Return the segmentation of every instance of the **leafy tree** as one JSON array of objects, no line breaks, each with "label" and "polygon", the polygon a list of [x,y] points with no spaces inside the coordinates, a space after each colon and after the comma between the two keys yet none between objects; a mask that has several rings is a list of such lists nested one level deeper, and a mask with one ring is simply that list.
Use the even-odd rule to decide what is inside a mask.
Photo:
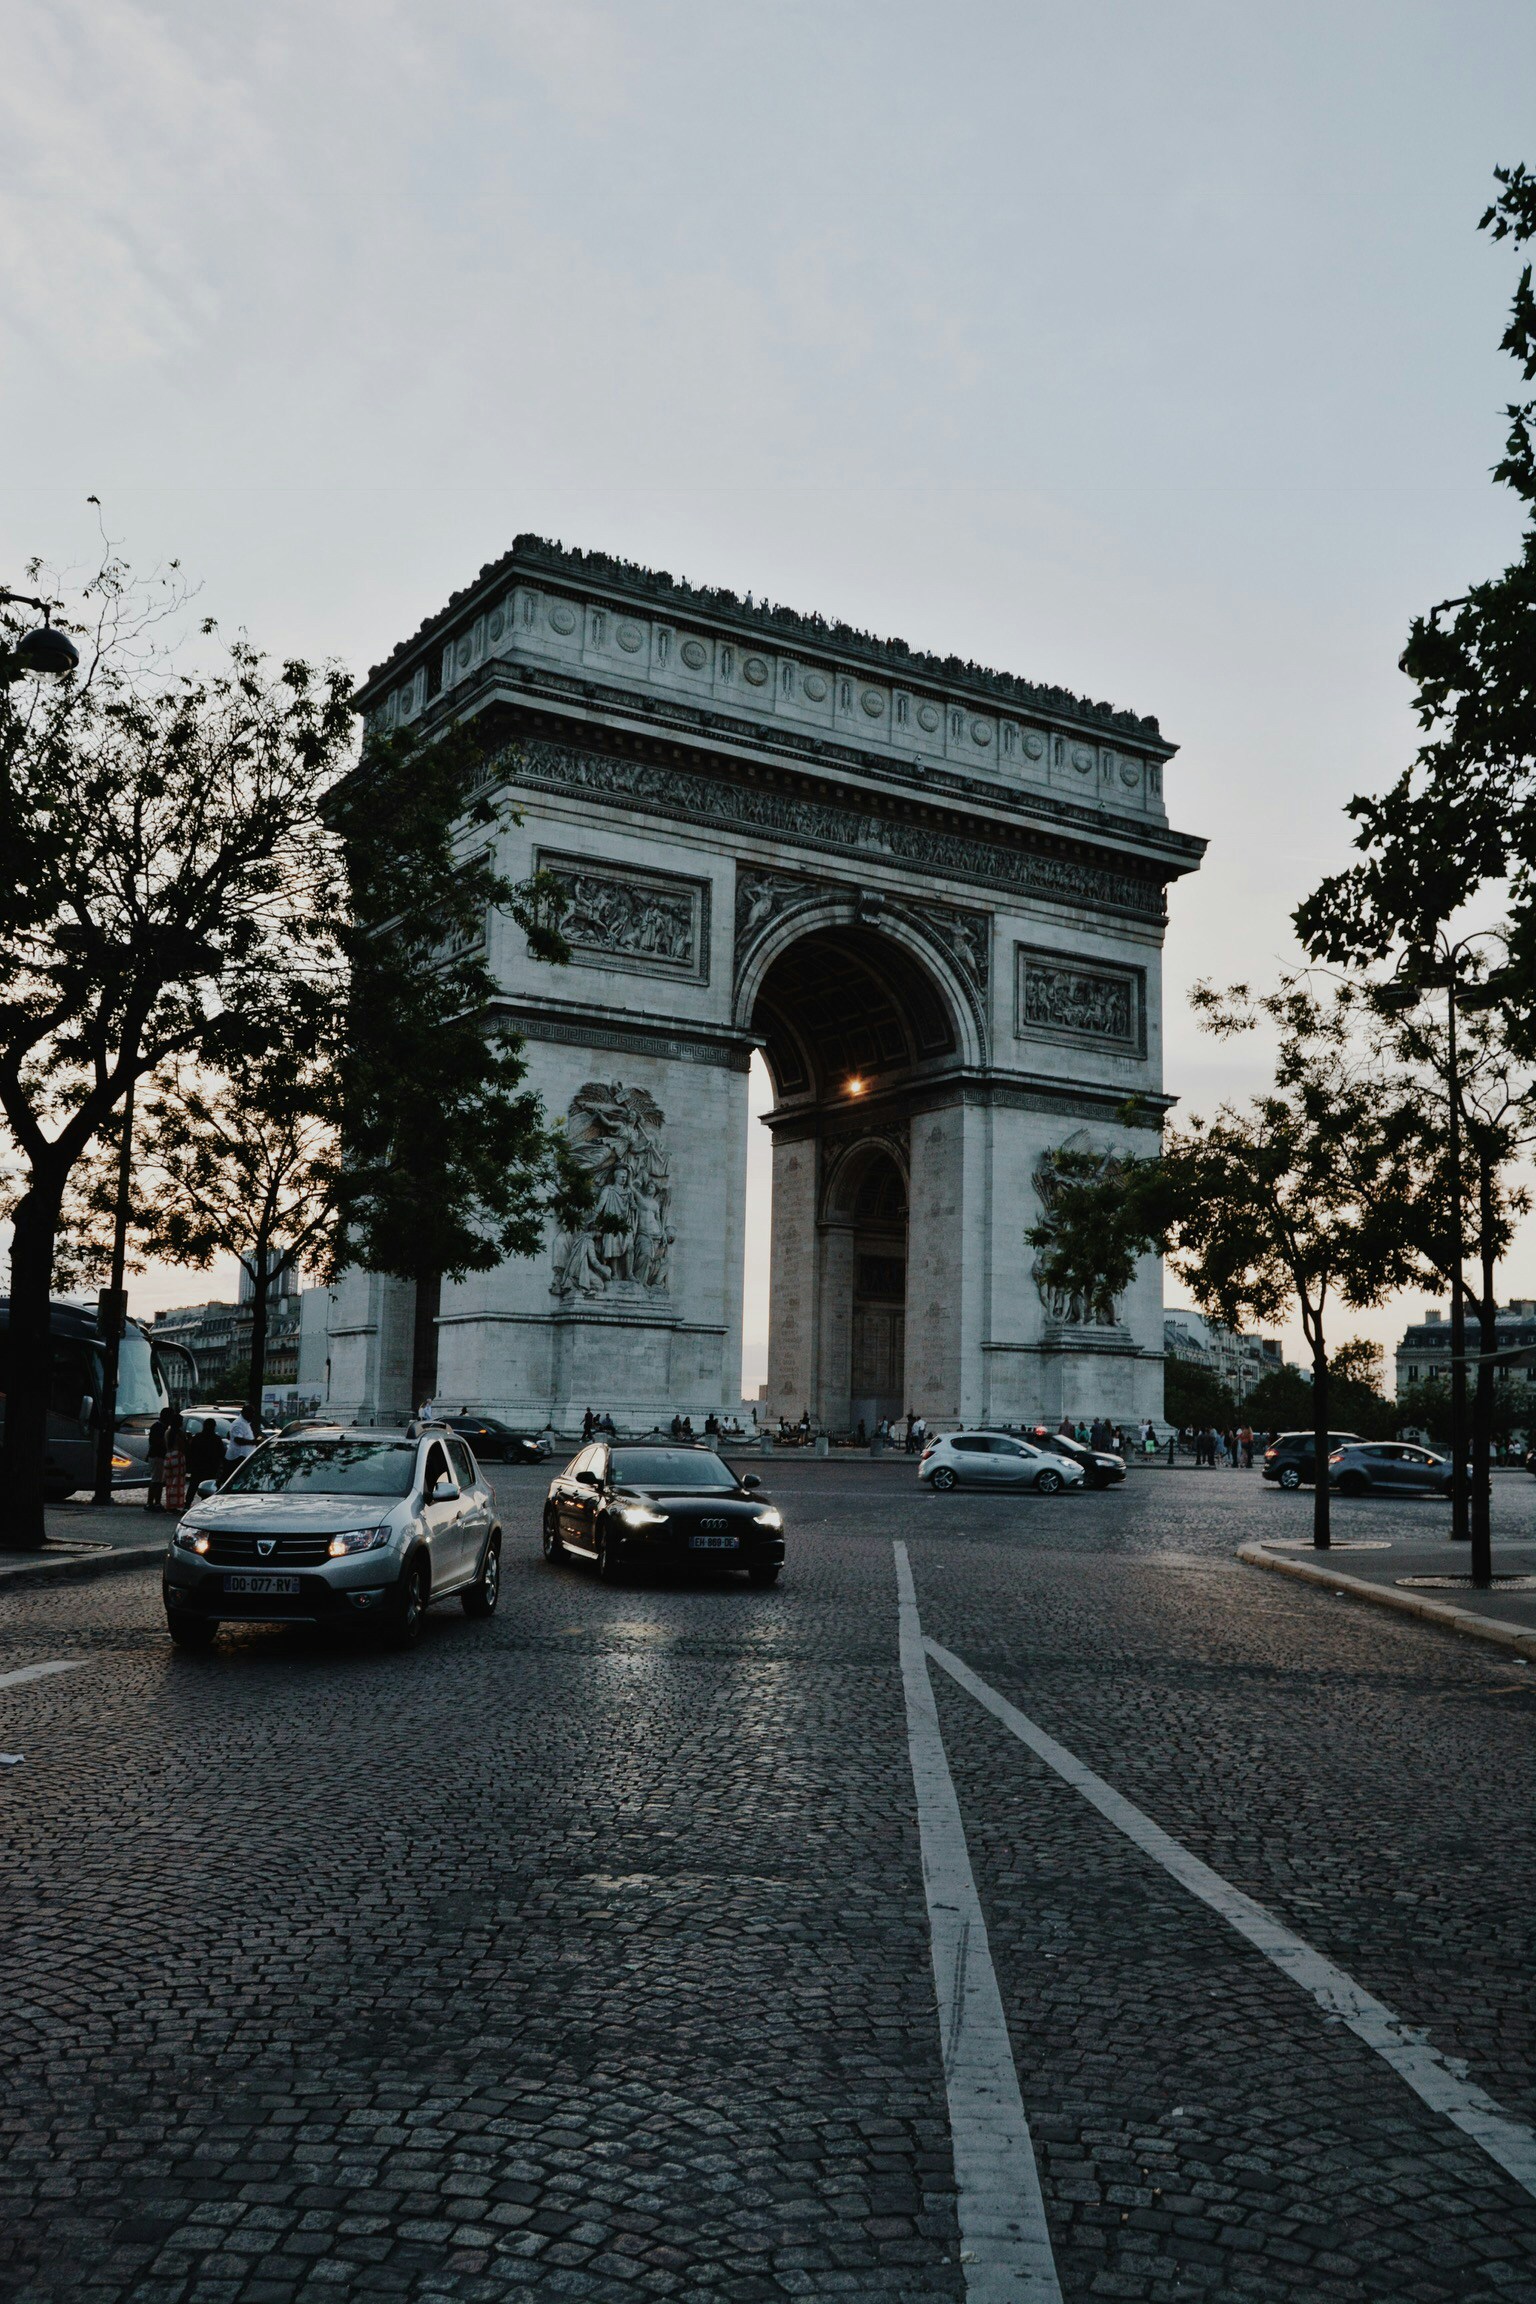
[{"label": "leafy tree", "polygon": [[149,1103],[139,1174],[139,1242],[142,1255],[204,1269],[220,1254],[234,1257],[250,1285],[252,1318],[245,1393],[259,1408],[265,1383],[270,1289],[285,1270],[300,1271],[321,1261],[329,1249],[340,1162],[334,1082],[326,1060],[328,1008],[310,987],[301,987],[282,1015],[265,1019],[260,1052],[233,1080],[180,1067]]},{"label": "leafy tree", "polygon": [[[1227,1037],[1267,1023],[1279,1036],[1274,1086],[1242,1109],[1224,1105],[1213,1120],[1169,1132],[1158,1159],[1125,1162],[1112,1192],[1096,1177],[1062,1167],[1052,1220],[1030,1231],[1047,1282],[1060,1286],[1125,1285],[1141,1253],[1167,1253],[1203,1310],[1234,1328],[1275,1321],[1294,1304],[1312,1355],[1311,1418],[1320,1467],[1326,1460],[1331,1403],[1327,1330],[1333,1305],[1370,1306],[1420,1273],[1407,1222],[1422,1153],[1422,1123],[1412,1099],[1394,1097],[1357,1033],[1357,1007],[1345,988],[1325,1002],[1299,980],[1287,979],[1276,992],[1255,998],[1241,985],[1222,995],[1201,987],[1194,996],[1206,1028]],[[1314,1489],[1314,1543],[1327,1548],[1330,1516],[1327,1481],[1320,1477]]]},{"label": "leafy tree", "polygon": [[[21,1162],[13,1219],[6,1423],[0,1469],[0,1543],[40,1544],[50,1356],[50,1287],[63,1208],[77,1163],[112,1132],[131,1084],[153,1073],[194,1085],[202,1105],[161,1148],[204,1193],[203,1215],[185,1207],[183,1245],[199,1255],[212,1236],[215,1165],[250,1191],[283,1128],[293,1129],[298,1168],[326,1174],[332,1219],[325,1261],[353,1258],[393,1271],[466,1272],[535,1244],[542,1210],[573,1211],[579,1193],[524,1078],[516,1039],[492,1020],[485,923],[495,907],[511,912],[542,957],[563,957],[555,892],[538,881],[515,886],[498,871],[494,845],[508,812],[492,800],[480,746],[459,733],[431,742],[404,734],[357,749],[347,674],[294,661],[274,669],[243,639],[219,648],[204,625],[212,670],[178,672],[156,604],[113,562],[87,588],[72,626],[84,642],[78,675],[60,683],[23,679],[0,693],[0,1108]],[[315,1056],[300,1097],[280,1077],[293,1016],[315,1018]],[[309,1126],[319,1116],[333,1132],[328,1151]],[[343,1171],[336,1134],[360,1157]]]},{"label": "leafy tree", "polygon": [[[1493,477],[1517,496],[1526,516],[1519,556],[1504,571],[1414,619],[1401,663],[1415,686],[1415,711],[1426,738],[1414,761],[1382,797],[1356,796],[1348,804],[1362,861],[1325,881],[1294,915],[1303,944],[1318,958],[1351,963],[1429,949],[1442,926],[1487,885],[1509,881],[1515,952],[1525,978],[1527,1031],[1536,1027],[1536,720],[1536,399],[1507,407],[1508,437]],[[1536,179],[1521,165],[1494,171],[1499,192],[1479,223],[1493,238],[1522,244],[1536,237]],[[1520,275],[1502,345],[1518,362],[1524,383],[1536,382],[1536,296],[1529,262]]]},{"label": "leafy tree", "polygon": [[349,754],[352,732],[347,679],[341,669],[291,662],[274,669],[242,639],[222,648],[209,671],[177,674],[160,640],[162,614],[181,604],[173,589],[160,604],[133,588],[121,566],[110,562],[87,588],[71,626],[82,645],[79,673],[64,680],[21,679],[0,691],[0,1109],[20,1159],[20,1189],[13,1205],[5,1434],[0,1464],[0,1544],[41,1544],[50,1361],[50,1290],[61,1209],[75,1163],[112,1123],[132,1082],[182,1057],[229,1065],[251,1050],[247,1022],[276,984],[316,962],[326,939],[328,850],[317,803]]},{"label": "leafy tree", "polygon": [[1165,1362],[1164,1387],[1164,1415],[1178,1429],[1224,1428],[1234,1420],[1234,1402],[1230,1390],[1213,1370],[1197,1362],[1169,1355]]},{"label": "leafy tree", "polygon": [[438,1286],[542,1247],[550,1217],[572,1229],[589,1202],[589,1185],[569,1157],[562,1130],[547,1126],[538,1097],[526,1089],[522,1042],[494,1013],[498,987],[488,959],[492,912],[509,914],[538,958],[563,962],[570,951],[560,931],[563,891],[544,874],[514,886],[500,874],[484,834],[515,818],[507,804],[489,800],[483,750],[472,732],[452,729],[430,743],[406,732],[367,742],[358,769],[333,795],[327,816],[340,842],[350,898],[350,922],[343,937],[350,978],[336,1065],[339,1122],[346,1148],[332,1194],[336,1219],[326,1266],[333,1275],[350,1262],[416,1283],[416,1395],[431,1387]]}]

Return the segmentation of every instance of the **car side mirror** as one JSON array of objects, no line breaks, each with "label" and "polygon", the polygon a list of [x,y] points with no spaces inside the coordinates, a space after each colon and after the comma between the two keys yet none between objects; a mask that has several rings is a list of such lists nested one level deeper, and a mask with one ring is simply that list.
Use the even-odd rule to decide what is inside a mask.
[{"label": "car side mirror", "polygon": [[205,1479],[197,1485],[196,1494],[199,1499],[215,1495],[218,1491],[218,1483],[212,1479]]},{"label": "car side mirror", "polygon": [[762,1485],[760,1476],[750,1472],[742,1476],[741,1485],[745,1490],[753,1490],[758,1488]]},{"label": "car side mirror", "polygon": [[427,1499],[429,1504],[441,1504],[457,1500],[460,1492],[452,1480],[442,1476],[436,1481]]},{"label": "car side mirror", "polygon": [[90,1429],[95,1407],[95,1397],[87,1394],[82,1396],[79,1406],[78,1419],[81,1430],[86,1433]]},{"label": "car side mirror", "polygon": [[600,1488],[600,1482],[597,1474],[590,1469],[584,1469],[575,1475],[575,1480],[577,1484],[592,1488]]}]

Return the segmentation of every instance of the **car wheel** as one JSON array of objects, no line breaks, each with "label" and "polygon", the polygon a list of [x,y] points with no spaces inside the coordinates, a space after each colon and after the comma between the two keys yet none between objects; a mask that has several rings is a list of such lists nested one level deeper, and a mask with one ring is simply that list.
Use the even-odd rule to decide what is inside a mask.
[{"label": "car wheel", "polygon": [[931,1474],[930,1485],[936,1490],[947,1491],[954,1489],[957,1484],[957,1477],[953,1469],[947,1466],[940,1466]]},{"label": "car wheel", "polygon": [[1299,1489],[1301,1482],[1300,1472],[1294,1465],[1283,1467],[1278,1476],[1278,1484],[1283,1490],[1292,1491]]},{"label": "car wheel", "polygon": [[174,1644],[184,1648],[205,1650],[213,1645],[219,1629],[217,1621],[183,1611],[166,1609],[166,1618],[169,1635]]},{"label": "car wheel", "polygon": [[392,1598],[385,1624],[386,1640],[392,1648],[403,1651],[414,1646],[419,1640],[429,1600],[428,1572],[425,1560],[418,1554],[408,1562]]},{"label": "car wheel", "polygon": [[1355,1472],[1342,1477],[1338,1482],[1339,1492],[1345,1496],[1356,1497],[1367,1494],[1369,1484],[1364,1477]]},{"label": "car wheel", "polygon": [[1063,1489],[1063,1478],[1059,1473],[1048,1468],[1041,1471],[1037,1476],[1034,1484],[1038,1493],[1046,1495],[1055,1495]]},{"label": "car wheel", "polygon": [[550,1562],[558,1562],[564,1556],[564,1545],[560,1534],[558,1514],[553,1506],[546,1508],[543,1523],[542,1545],[544,1558]]},{"label": "car wheel", "polygon": [[613,1584],[620,1581],[624,1572],[623,1545],[606,1520],[599,1530],[597,1542],[597,1574],[604,1583]]},{"label": "car wheel", "polygon": [[479,1575],[474,1584],[461,1595],[461,1605],[466,1615],[478,1619],[487,1619],[494,1615],[499,1598],[501,1537],[499,1529],[492,1531]]},{"label": "car wheel", "polygon": [[754,1588],[770,1588],[776,1584],[781,1574],[781,1566],[776,1564],[754,1567],[748,1569],[748,1582]]}]

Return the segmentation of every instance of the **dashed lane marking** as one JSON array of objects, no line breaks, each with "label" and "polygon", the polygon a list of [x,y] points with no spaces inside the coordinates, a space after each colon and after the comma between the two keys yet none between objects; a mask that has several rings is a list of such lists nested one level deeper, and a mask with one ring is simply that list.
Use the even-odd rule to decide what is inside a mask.
[{"label": "dashed lane marking", "polygon": [[914,1779],[968,2304],[1062,2304],[1034,2153],[1021,2098],[1015,2063],[935,1704],[906,1546],[896,1540],[900,1651],[911,1764]]},{"label": "dashed lane marking", "polygon": [[1536,2131],[1509,2116],[1486,2092],[1465,2077],[1465,2063],[1434,2049],[1423,2029],[1409,2025],[1255,1901],[1225,1881],[939,1644],[926,1638],[926,1653],[1000,1722],[1138,1847],[1222,1918],[1330,2014],[1340,2018],[1400,2076],[1428,2107],[1450,2119],[1531,2195],[1536,2198]]},{"label": "dashed lane marking", "polygon": [[90,1659],[76,1659],[40,1662],[0,1673],[0,1689],[82,1668]]}]

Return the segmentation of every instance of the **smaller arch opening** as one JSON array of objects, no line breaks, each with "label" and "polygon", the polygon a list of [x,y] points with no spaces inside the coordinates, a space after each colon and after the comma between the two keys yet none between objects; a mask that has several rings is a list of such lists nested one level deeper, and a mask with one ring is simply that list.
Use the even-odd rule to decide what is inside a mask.
[{"label": "smaller arch opening", "polygon": [[897,1159],[881,1145],[852,1155],[837,1180],[837,1212],[830,1218],[831,1250],[826,1261],[824,1285],[840,1300],[827,1303],[829,1332],[847,1337],[848,1427],[873,1433],[883,1418],[898,1419],[903,1413],[908,1206],[907,1182]]}]

